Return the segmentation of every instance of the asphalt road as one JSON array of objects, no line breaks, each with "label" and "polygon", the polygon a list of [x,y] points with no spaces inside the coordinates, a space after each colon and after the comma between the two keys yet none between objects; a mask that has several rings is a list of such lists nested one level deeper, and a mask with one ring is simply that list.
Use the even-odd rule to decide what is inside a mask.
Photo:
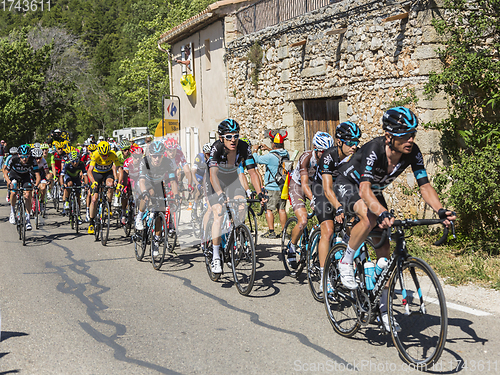
[{"label": "asphalt road", "polygon": [[[24,248],[17,238],[16,227],[8,223],[9,210],[5,200],[6,189],[3,184],[0,189],[0,296],[2,339],[0,343],[0,374],[262,374],[321,373],[404,373],[417,371],[404,365],[391,341],[390,336],[381,334],[374,325],[361,330],[351,339],[342,338],[332,330],[323,305],[314,301],[304,278],[294,280],[286,276],[278,257],[278,239],[257,247],[258,264],[256,283],[250,297],[241,297],[233,284],[231,274],[225,274],[218,283],[209,281],[202,254],[192,246],[197,241],[190,234],[188,225],[181,227],[180,237],[182,248],[156,272],[147,258],[141,262],[136,261],[131,240],[123,238],[121,229],[112,229],[108,246],[104,247],[87,234],[75,235],[65,219],[51,211],[41,230],[28,232],[28,244]],[[489,374],[500,373],[500,328],[495,314],[479,316],[477,310],[463,311],[464,303],[447,294],[448,301],[455,303],[448,309],[449,325],[446,347],[438,366],[431,373],[474,373]],[[183,212],[184,224],[189,216],[188,212]]]}]

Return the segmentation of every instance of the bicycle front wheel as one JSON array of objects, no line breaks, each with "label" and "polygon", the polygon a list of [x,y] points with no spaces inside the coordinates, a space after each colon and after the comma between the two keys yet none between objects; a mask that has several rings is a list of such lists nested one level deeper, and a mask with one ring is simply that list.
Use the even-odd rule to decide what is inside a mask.
[{"label": "bicycle front wheel", "polygon": [[[153,268],[156,270],[160,270],[165,258],[166,250],[168,246],[168,231],[166,223],[165,216],[157,213],[153,221],[151,231],[151,256]],[[155,241],[155,223],[157,219],[160,219],[160,228],[159,241]]]},{"label": "bicycle front wheel", "polygon": [[438,278],[430,266],[424,261],[418,258],[410,257],[403,262],[401,274],[396,270],[391,277],[389,291],[389,319],[398,323],[401,328],[401,332],[395,332],[394,324],[391,324],[391,336],[396,347],[405,362],[423,368],[429,368],[438,361],[443,351],[446,339],[448,322],[445,296]]},{"label": "bicycle front wheel", "polygon": [[231,250],[231,262],[234,280],[240,294],[247,296],[251,291],[255,280],[256,264],[255,248],[250,231],[246,225],[242,224],[236,228],[234,242],[230,244]]},{"label": "bicycle front wheel", "polygon": [[79,211],[78,207],[77,198],[75,195],[72,200],[72,211],[76,234],[80,233],[79,232]]},{"label": "bicycle front wheel", "polygon": [[108,240],[110,227],[111,215],[111,209],[110,204],[107,200],[102,204],[101,219],[100,227],[101,233],[101,245],[106,246]]},{"label": "bicycle front wheel", "polygon": [[20,207],[21,231],[21,238],[23,246],[27,245],[26,244],[26,222],[27,224],[26,217],[26,211],[24,201],[24,197],[20,197],[21,201],[22,202]]},{"label": "bicycle front wheel", "polygon": [[251,207],[249,205],[247,215],[248,220],[247,221],[248,225],[247,225],[253,237],[255,246],[257,245],[258,235],[258,230],[257,219],[255,213]]},{"label": "bicycle front wheel", "polygon": [[308,283],[312,294],[314,299],[319,302],[323,302],[323,296],[320,290],[320,285],[322,281],[321,276],[319,258],[318,251],[319,241],[321,236],[321,232],[320,228],[316,228],[310,238],[310,245],[307,251],[306,259]]},{"label": "bicycle front wheel", "polygon": [[337,266],[339,260],[345,251],[346,245],[341,242],[331,248],[327,256],[324,269],[325,274],[323,284],[324,291],[327,287],[328,280],[333,290],[329,293],[324,293],[324,300],[326,312],[329,320],[334,330],[340,335],[346,337],[352,337],[360,329],[360,324],[357,318],[355,292],[347,289],[342,284],[340,278],[340,273]]}]

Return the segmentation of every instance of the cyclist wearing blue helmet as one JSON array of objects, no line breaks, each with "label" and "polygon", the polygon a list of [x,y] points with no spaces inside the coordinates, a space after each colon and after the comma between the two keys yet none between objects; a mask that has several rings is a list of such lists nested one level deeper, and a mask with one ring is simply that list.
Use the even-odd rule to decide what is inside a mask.
[{"label": "cyclist wearing blue helmet", "polygon": [[[411,165],[416,180],[423,198],[438,214],[441,219],[455,220],[452,212],[444,209],[435,190],[430,183],[424,165],[423,157],[418,146],[414,142],[417,131],[418,121],[414,113],[405,107],[395,107],[386,111],[382,118],[382,122],[385,135],[374,139],[363,145],[347,164],[335,184],[335,193],[345,211],[357,215],[360,220],[352,229],[346,252],[339,264],[342,284],[349,289],[357,289],[353,266],[353,259],[355,251],[364,242],[370,231],[376,227],[383,228],[390,227],[395,220],[388,211],[382,191]],[[383,292],[380,302],[380,310],[385,329],[390,331],[390,326],[387,314],[387,287]],[[381,248],[376,250],[377,258],[383,257],[390,258],[390,252],[388,240]],[[397,330],[401,329],[396,321],[392,323]]]},{"label": "cyclist wearing blue helmet", "polygon": [[[40,182],[40,175],[38,165],[31,153],[31,149],[28,144],[23,144],[18,149],[18,155],[11,158],[6,165],[6,171],[9,172],[5,175],[7,186],[16,190],[20,186],[28,190],[24,191],[24,197],[26,201],[26,229],[31,231],[30,215],[32,207],[32,191],[33,185],[31,177],[31,173],[35,175],[36,183],[37,186]],[[11,210],[9,221],[12,225],[16,223],[14,209],[16,202],[16,192],[12,191],[10,198]]]},{"label": "cyclist wearing blue helmet", "polygon": [[[258,193],[261,200],[266,199],[262,192],[261,181],[256,171],[256,164],[251,151],[251,146],[239,138],[240,125],[233,119],[225,119],[218,126],[219,140],[215,141],[212,146],[208,163],[209,171],[206,181],[206,190],[210,205],[213,211],[214,222],[212,226],[213,252],[213,257],[211,265],[212,272],[218,274],[222,273],[222,263],[220,257],[222,214],[222,205],[226,200],[226,194],[232,199],[245,199],[245,191],[239,182],[238,169],[246,168],[251,178],[253,185]],[[238,211],[245,213],[246,204]]]},{"label": "cyclist wearing blue helmet", "polygon": [[[354,122],[349,121],[339,124],[336,128],[336,145],[331,147],[324,152],[318,163],[318,176],[317,180],[312,187],[314,198],[314,202],[315,212],[321,227],[321,237],[318,246],[318,258],[320,265],[320,280],[322,280],[324,264],[329,250],[331,238],[334,231],[334,221],[342,222],[343,216],[340,203],[337,200],[333,188],[335,181],[340,173],[340,167],[348,161],[351,156],[357,149],[361,135],[361,130]],[[322,291],[323,283],[320,282],[319,291]]]}]

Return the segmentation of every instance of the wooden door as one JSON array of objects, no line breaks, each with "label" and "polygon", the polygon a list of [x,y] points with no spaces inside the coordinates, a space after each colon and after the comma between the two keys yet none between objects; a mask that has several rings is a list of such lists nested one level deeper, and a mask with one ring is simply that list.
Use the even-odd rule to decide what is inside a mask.
[{"label": "wooden door", "polygon": [[303,100],[303,113],[305,124],[305,142],[306,140],[305,149],[307,150],[312,148],[312,138],[317,131],[323,131],[328,133],[333,136],[335,136],[335,129],[339,122],[339,103],[341,99],[317,99],[312,100]]}]

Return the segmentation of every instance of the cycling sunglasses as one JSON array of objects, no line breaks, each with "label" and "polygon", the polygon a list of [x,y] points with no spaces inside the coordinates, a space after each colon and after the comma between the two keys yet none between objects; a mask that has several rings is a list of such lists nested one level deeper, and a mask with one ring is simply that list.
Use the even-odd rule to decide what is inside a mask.
[{"label": "cycling sunglasses", "polygon": [[29,157],[29,155],[20,155],[20,158],[23,159],[28,159]]},{"label": "cycling sunglasses", "polygon": [[342,140],[342,141],[345,145],[349,147],[358,146],[360,142],[359,141],[349,140],[346,141]]},{"label": "cycling sunglasses", "polygon": [[413,137],[414,140],[417,134],[417,131],[414,131],[414,132],[402,134],[393,134],[398,138],[404,140],[408,140]]},{"label": "cycling sunglasses", "polygon": [[229,141],[233,140],[233,138],[236,140],[240,139],[239,138],[239,134],[226,134],[222,136],[225,140]]}]

